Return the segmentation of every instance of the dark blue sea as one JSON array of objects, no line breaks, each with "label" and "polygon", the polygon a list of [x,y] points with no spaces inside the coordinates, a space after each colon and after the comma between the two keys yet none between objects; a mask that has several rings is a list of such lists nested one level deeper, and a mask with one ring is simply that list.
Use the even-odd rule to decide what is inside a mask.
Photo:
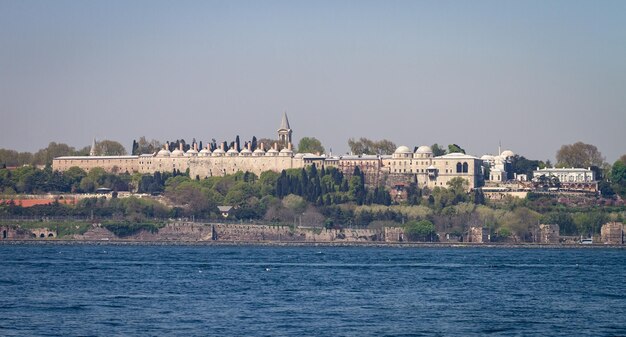
[{"label": "dark blue sea", "polygon": [[523,336],[534,335],[557,336],[626,336],[626,249],[541,249],[325,247],[60,245],[0,245],[0,336],[375,336]]}]

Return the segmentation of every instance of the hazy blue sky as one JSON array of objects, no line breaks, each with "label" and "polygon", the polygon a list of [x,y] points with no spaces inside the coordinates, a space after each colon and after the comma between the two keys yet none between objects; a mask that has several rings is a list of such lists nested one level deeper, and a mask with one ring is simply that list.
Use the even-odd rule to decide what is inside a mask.
[{"label": "hazy blue sky", "polygon": [[129,148],[133,139],[143,136],[160,140],[233,140],[238,133],[242,138],[275,137],[283,111],[287,110],[296,141],[302,136],[315,136],[336,153],[348,151],[348,137],[385,138],[407,146],[457,143],[473,154],[496,153],[498,141],[515,152],[536,159],[552,159],[561,145],[581,141],[596,145],[611,163],[626,151],[626,1],[230,1],[0,1],[0,147],[34,151],[55,140],[79,147],[91,144],[92,138],[117,140]]}]

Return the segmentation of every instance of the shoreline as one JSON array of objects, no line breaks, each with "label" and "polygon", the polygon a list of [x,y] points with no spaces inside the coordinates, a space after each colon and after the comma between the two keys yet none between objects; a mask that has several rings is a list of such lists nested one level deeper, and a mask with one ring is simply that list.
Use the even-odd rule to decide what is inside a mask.
[{"label": "shoreline", "polygon": [[0,240],[0,245],[91,245],[114,246],[257,246],[280,247],[358,247],[381,248],[460,248],[458,249],[471,248],[502,249],[626,249],[626,245],[592,244],[548,244],[526,243],[465,243],[461,242],[457,243],[411,242],[398,243],[382,242],[305,242],[271,241],[181,241],[137,240],[65,240],[61,239],[49,240]]}]

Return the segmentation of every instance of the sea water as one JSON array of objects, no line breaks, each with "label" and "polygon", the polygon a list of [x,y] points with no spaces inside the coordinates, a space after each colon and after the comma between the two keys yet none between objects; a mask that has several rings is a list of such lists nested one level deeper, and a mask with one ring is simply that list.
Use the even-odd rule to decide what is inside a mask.
[{"label": "sea water", "polygon": [[584,335],[613,336],[626,335],[626,249],[552,249],[328,247],[60,245],[0,245],[0,336],[130,336],[134,335],[227,336],[379,336],[438,335],[445,336],[522,335],[577,336]]}]

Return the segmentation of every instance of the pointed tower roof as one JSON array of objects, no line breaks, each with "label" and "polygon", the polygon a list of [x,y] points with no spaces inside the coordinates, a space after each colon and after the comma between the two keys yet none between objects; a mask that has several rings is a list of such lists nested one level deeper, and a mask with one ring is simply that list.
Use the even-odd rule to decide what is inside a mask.
[{"label": "pointed tower roof", "polygon": [[280,129],[290,130],[290,127],[288,119],[286,112],[284,112],[281,123],[279,130]]},{"label": "pointed tower roof", "polygon": [[89,155],[91,156],[95,156],[96,154],[96,139],[94,136],[93,140]]}]

